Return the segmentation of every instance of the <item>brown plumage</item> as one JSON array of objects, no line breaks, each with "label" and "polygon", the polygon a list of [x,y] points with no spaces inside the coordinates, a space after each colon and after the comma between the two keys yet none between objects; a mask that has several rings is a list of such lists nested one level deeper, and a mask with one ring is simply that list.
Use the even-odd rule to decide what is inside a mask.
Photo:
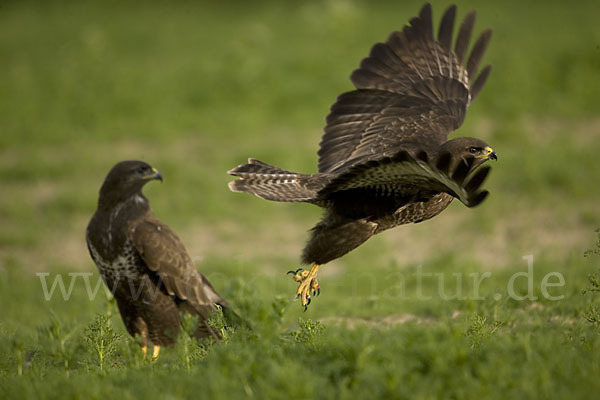
[{"label": "brown plumage", "polygon": [[146,198],[142,193],[142,187],[149,181],[158,179],[162,181],[162,175],[148,164],[140,161],[124,161],[115,165],[108,174],[100,190],[98,207],[87,228],[86,235],[87,244],[92,258],[96,264],[105,283],[114,295],[125,326],[131,335],[141,337],[143,350],[149,341],[156,346],[173,344],[180,329],[180,312],[184,311],[198,316],[199,325],[195,333],[197,337],[212,337],[219,340],[219,334],[212,329],[207,322],[208,313],[219,305],[226,311],[228,304],[215,290],[206,278],[197,271],[181,240],[169,227],[155,217]]},{"label": "brown plumage", "polygon": [[[468,13],[458,31],[456,42],[452,48],[456,6],[449,7],[443,15],[436,40],[434,35],[431,6],[427,3],[402,31],[393,32],[385,43],[375,43],[369,55],[350,76],[356,90],[340,95],[328,114],[319,152],[318,173],[308,175],[291,172],[252,159],[228,172],[241,178],[229,184],[231,191],[248,192],[269,200],[312,203],[325,208],[324,218],[312,229],[311,237],[302,254],[302,263],[319,265],[340,257],[357,247],[373,235],[399,225],[424,221],[441,213],[455,197],[469,207],[478,205],[488,193],[479,189],[489,171],[489,167],[477,168],[488,159],[496,159],[496,154],[486,142],[475,138],[457,138],[448,140],[448,135],[462,125],[467,108],[478,95],[491,71],[489,64],[478,73],[478,68],[491,36],[491,30],[485,30],[479,37],[466,58],[475,19],[475,11]],[[302,296],[304,306],[311,300],[303,281],[314,278],[313,273],[297,272],[294,278],[302,284],[297,293]],[[315,281],[307,285],[315,293],[319,286]]]}]

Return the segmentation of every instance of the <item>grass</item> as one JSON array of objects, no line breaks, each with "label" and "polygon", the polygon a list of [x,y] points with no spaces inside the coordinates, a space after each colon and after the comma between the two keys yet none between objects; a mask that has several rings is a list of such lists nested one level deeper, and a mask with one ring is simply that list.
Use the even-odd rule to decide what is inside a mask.
[{"label": "grass", "polygon": [[[583,1],[571,6],[558,1],[485,3],[470,1],[459,3],[459,16],[472,7],[478,10],[477,30],[490,26],[495,32],[485,60],[495,67],[489,81],[469,113],[458,134],[480,137],[492,144],[500,156],[486,185],[492,196],[472,211],[456,203],[435,220],[386,232],[340,260],[325,266],[320,274],[323,291],[305,314],[292,297],[294,284],[284,272],[295,267],[307,231],[321,212],[307,205],[276,204],[228,192],[226,171],[251,156],[292,170],[314,172],[323,119],[337,95],[352,88],[348,76],[375,41],[380,41],[418,12],[421,2],[351,1],[265,2],[219,4],[188,2],[7,1],[0,4],[0,218],[0,398],[198,397],[227,398],[372,398],[587,398],[597,390],[599,337],[598,248],[593,232],[600,224],[598,209],[600,107],[600,32],[597,28],[598,2]],[[184,335],[175,348],[163,350],[156,364],[142,358],[137,343],[127,335],[114,305],[101,290],[90,301],[86,279],[92,291],[100,279],[85,249],[84,229],[95,207],[99,186],[110,166],[123,159],[143,159],[160,169],[166,182],[145,188],[156,214],[180,234],[200,270],[253,326],[227,332],[226,342],[197,342]],[[48,301],[43,293],[41,272],[50,286],[59,275],[73,291],[65,302],[58,286]],[[432,8],[438,18],[447,3],[435,1]],[[524,256],[533,255],[531,272]]]}]

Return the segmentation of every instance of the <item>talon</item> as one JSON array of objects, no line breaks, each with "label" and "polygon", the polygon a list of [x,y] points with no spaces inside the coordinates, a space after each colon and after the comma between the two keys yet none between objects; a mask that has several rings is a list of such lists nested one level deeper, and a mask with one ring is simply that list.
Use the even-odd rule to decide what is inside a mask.
[{"label": "talon", "polygon": [[286,273],[287,274],[297,275],[299,271],[304,271],[303,268],[299,268],[295,271],[291,270]]},{"label": "talon", "polygon": [[[289,271],[294,273],[293,280],[300,284],[296,292],[296,298],[301,298],[301,303],[304,307],[306,312],[308,306],[311,302],[313,297],[320,294],[320,287],[316,277],[319,266],[315,264],[310,270],[306,270],[300,267],[297,271]],[[312,297],[310,296],[312,291]]]},{"label": "talon", "polygon": [[316,296],[319,296],[320,294],[320,287],[319,289],[318,287]]}]

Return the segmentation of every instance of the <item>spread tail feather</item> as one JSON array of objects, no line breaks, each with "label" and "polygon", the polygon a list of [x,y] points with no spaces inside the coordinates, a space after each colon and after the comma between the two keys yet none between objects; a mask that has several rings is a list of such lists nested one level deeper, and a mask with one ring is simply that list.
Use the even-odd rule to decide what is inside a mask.
[{"label": "spread tail feather", "polygon": [[248,192],[267,200],[286,202],[316,202],[318,191],[325,185],[328,180],[324,174],[302,174],[289,171],[267,164],[255,159],[250,158],[247,162],[227,172],[231,175],[242,178],[229,183],[230,190],[234,192]]}]

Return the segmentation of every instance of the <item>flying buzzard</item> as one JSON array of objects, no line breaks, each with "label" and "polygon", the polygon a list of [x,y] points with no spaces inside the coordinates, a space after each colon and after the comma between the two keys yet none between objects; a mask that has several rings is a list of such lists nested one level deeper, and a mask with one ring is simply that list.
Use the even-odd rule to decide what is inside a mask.
[{"label": "flying buzzard", "polygon": [[464,137],[448,140],[448,135],[462,124],[467,108],[479,94],[491,70],[489,64],[478,73],[479,64],[491,37],[491,30],[485,30],[476,41],[465,62],[465,58],[475,20],[475,11],[468,13],[459,29],[456,41],[452,48],[456,6],[449,7],[443,15],[436,40],[433,29],[431,5],[427,3],[402,31],[394,31],[385,43],[375,43],[369,55],[350,76],[356,90],[341,94],[330,110],[318,153],[318,174],[303,174],[287,171],[253,159],[231,170],[229,174],[242,178],[229,183],[231,191],[252,193],[267,200],[312,203],[325,209],[323,219],[312,229],[310,239],[303,250],[302,263],[312,265],[310,271],[302,269],[291,271],[299,285],[297,292],[306,310],[312,295],[319,294],[320,288],[316,275],[319,266],[348,253],[376,234],[399,225],[424,221],[438,215],[456,197],[469,208],[478,205],[489,193],[479,189],[489,171],[489,166],[478,167],[488,159],[497,160],[496,153],[482,140]]},{"label": "flying buzzard", "polygon": [[179,237],[166,225],[155,217],[146,198],[142,193],[143,186],[151,180],[162,180],[162,175],[148,164],[140,161],[124,161],[115,165],[108,174],[100,190],[97,209],[87,228],[86,238],[89,251],[105,283],[114,295],[122,318],[128,332],[133,336],[140,335],[142,352],[146,353],[148,342],[153,344],[153,359],[157,358],[161,346],[173,344],[180,327],[180,312],[184,311],[198,316],[199,325],[195,333],[196,337],[212,337],[219,340],[219,334],[212,329],[207,322],[208,314],[219,305],[226,311],[233,314],[225,300],[215,290],[205,276],[198,272]]}]

